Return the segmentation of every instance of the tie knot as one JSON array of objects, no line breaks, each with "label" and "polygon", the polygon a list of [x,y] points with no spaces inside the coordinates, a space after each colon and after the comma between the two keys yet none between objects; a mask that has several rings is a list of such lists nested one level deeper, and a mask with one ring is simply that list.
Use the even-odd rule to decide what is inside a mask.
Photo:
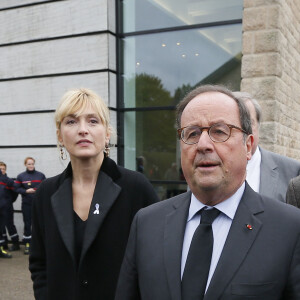
[{"label": "tie knot", "polygon": [[203,209],[201,212],[201,224],[206,224],[211,225],[215,219],[220,213],[220,211],[218,209],[214,208],[210,209]]}]

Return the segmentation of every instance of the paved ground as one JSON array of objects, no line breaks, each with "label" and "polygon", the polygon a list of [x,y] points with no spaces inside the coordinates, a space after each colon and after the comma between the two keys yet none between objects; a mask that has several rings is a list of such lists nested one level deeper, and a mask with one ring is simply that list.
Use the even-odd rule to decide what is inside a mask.
[{"label": "paved ground", "polygon": [[12,252],[13,257],[10,259],[6,259],[0,258],[0,300],[33,300],[32,281],[31,283],[30,274],[28,268],[28,255],[24,255],[24,245],[21,246],[21,251]]}]

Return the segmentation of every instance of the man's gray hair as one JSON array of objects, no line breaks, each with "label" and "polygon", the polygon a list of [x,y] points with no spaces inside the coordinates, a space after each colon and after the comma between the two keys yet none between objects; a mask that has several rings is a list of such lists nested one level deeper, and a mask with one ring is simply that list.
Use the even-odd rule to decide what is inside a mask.
[{"label": "man's gray hair", "polygon": [[184,110],[188,103],[196,97],[201,94],[211,92],[215,92],[222,93],[228,96],[234,100],[238,105],[241,128],[248,134],[244,134],[244,137],[252,133],[251,118],[248,110],[244,102],[235,96],[232,91],[223,86],[219,85],[203,85],[196,88],[191,91],[181,100],[177,106],[176,113],[176,120],[177,128],[181,128],[181,117]]},{"label": "man's gray hair", "polygon": [[256,117],[257,122],[259,126],[262,120],[262,111],[261,107],[256,99],[251,96],[252,95],[246,92],[241,92],[237,91],[239,92],[233,92],[233,95],[237,98],[244,101],[246,104],[246,101],[250,101],[253,105],[255,109]]}]

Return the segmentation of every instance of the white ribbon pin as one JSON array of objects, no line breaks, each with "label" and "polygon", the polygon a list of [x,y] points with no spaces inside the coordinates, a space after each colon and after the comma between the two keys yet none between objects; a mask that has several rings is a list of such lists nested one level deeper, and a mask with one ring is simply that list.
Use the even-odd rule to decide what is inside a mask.
[{"label": "white ribbon pin", "polygon": [[95,204],[95,212],[94,210],[93,214],[99,214],[99,204],[97,204],[99,203]]}]

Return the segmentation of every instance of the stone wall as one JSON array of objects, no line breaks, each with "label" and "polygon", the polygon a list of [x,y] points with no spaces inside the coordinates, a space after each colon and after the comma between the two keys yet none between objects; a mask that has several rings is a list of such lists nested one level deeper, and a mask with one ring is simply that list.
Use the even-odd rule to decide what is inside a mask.
[{"label": "stone wall", "polygon": [[298,159],[300,159],[300,0],[244,0],[243,29],[243,44],[242,75],[241,90],[248,92],[254,96],[259,102],[263,109],[263,120],[260,134],[261,140],[260,144],[264,147],[275,152]]}]

